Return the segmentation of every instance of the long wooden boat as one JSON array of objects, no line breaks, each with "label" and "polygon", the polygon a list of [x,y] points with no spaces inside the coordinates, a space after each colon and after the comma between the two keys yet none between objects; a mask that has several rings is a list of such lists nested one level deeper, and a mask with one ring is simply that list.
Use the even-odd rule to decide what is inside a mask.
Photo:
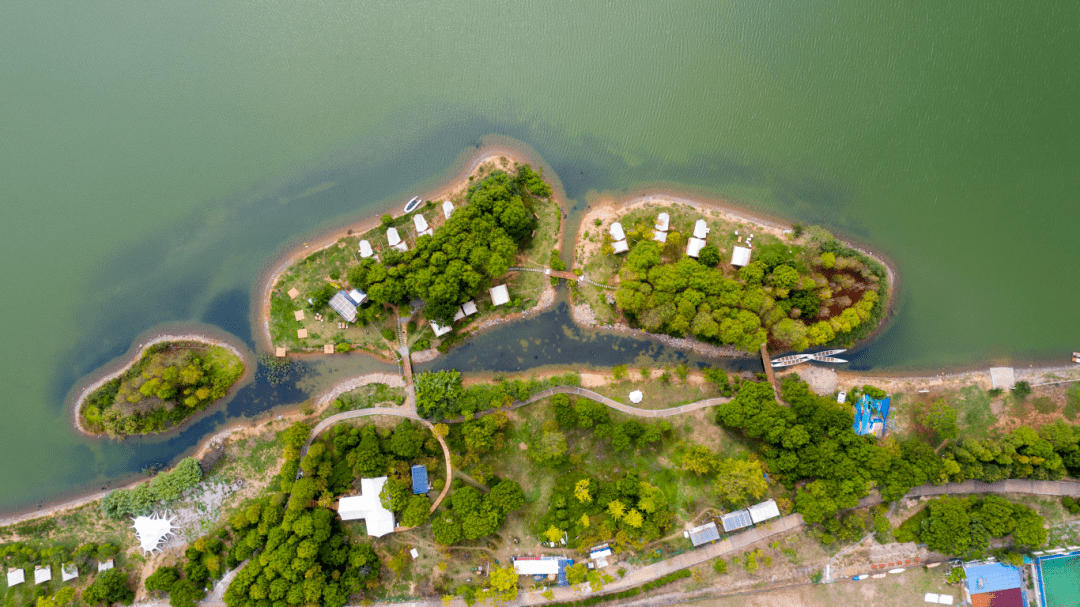
[{"label": "long wooden boat", "polygon": [[770,361],[773,368],[778,368],[791,366],[807,362],[812,359],[810,354],[798,354],[794,355],[790,355],[777,358]]},{"label": "long wooden boat", "polygon": [[828,357],[845,352],[846,352],[846,349],[835,349],[818,352],[810,355],[816,360],[822,360],[826,357]]},{"label": "long wooden boat", "polygon": [[846,363],[850,361],[846,361],[848,360],[832,357],[819,357],[815,356],[812,360],[817,362],[838,363]]}]

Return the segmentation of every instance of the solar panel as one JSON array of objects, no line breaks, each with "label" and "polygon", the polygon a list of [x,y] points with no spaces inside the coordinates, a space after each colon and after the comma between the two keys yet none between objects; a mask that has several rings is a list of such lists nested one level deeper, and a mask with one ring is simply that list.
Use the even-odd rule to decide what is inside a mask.
[{"label": "solar panel", "polygon": [[749,512],[745,510],[738,511],[726,514],[721,517],[721,521],[725,532],[729,532],[750,526],[752,523]]}]

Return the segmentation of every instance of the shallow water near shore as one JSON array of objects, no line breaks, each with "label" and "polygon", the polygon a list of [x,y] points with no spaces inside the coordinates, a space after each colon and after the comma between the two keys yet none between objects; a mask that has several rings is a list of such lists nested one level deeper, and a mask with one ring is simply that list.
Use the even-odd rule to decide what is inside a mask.
[{"label": "shallow water near shore", "polygon": [[[316,374],[346,375],[352,366],[313,358],[294,391],[259,387],[173,437],[118,444],[76,437],[63,402],[74,383],[126,351],[140,334],[165,322],[204,322],[253,346],[252,299],[257,277],[277,255],[332,227],[400,208],[410,197],[437,187],[481,143],[526,144],[559,175],[576,218],[593,194],[665,185],[792,221],[818,223],[887,254],[902,275],[895,318],[879,337],[852,354],[855,367],[887,371],[1061,360],[1080,346],[1075,301],[1080,279],[1069,260],[1080,259],[1080,215],[1079,80],[1080,4],[1053,0],[973,5],[925,1],[890,6],[645,3],[472,3],[345,5],[336,2],[225,4],[205,0],[151,6],[126,0],[89,0],[62,12],[42,3],[14,0],[0,18],[0,103],[5,144],[0,151],[5,287],[16,296],[0,322],[8,346],[1,355],[0,512],[114,481],[147,464],[173,460],[242,406],[258,411],[318,389]],[[486,334],[431,366],[528,368],[546,358],[607,365],[647,356],[680,357],[602,333],[575,332],[555,310],[534,324]]]}]

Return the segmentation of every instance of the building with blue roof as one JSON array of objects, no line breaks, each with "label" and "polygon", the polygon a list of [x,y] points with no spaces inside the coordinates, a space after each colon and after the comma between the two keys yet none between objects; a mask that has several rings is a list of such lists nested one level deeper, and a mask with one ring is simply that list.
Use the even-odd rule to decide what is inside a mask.
[{"label": "building with blue roof", "polygon": [[974,607],[1024,607],[1028,605],[1026,594],[1023,589],[1022,572],[1015,566],[997,562],[973,562],[964,564],[964,568],[967,578],[963,589],[964,599]]},{"label": "building with blue roof", "polygon": [[885,436],[885,427],[889,413],[890,405],[890,398],[874,399],[866,394],[862,394],[854,406],[854,416],[853,429],[856,434],[863,435],[871,434],[881,437]]},{"label": "building with blue roof", "polygon": [[411,469],[412,482],[414,494],[426,494],[429,492],[430,488],[427,470],[425,466],[421,465],[414,465]]}]

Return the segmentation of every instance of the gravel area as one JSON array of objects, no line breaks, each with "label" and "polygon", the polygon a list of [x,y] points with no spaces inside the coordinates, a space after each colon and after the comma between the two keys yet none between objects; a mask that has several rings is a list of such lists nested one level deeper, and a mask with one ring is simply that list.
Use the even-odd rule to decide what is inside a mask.
[{"label": "gravel area", "polygon": [[796,374],[806,382],[814,393],[825,396],[831,396],[837,391],[838,381],[838,376],[835,370],[821,367],[808,363],[793,368],[790,372],[777,375],[778,379],[787,375]]},{"label": "gravel area", "polygon": [[173,536],[162,546],[163,550],[181,547],[205,534],[219,519],[222,505],[227,497],[243,488],[245,483],[242,479],[231,482],[202,482],[188,492],[170,509],[169,514],[176,529]]},{"label": "gravel area", "polygon": [[370,384],[379,383],[398,388],[405,387],[405,380],[400,375],[385,373],[372,373],[348,379],[336,384],[316,398],[315,403],[316,410],[320,410],[330,404],[340,395],[351,390]]}]

